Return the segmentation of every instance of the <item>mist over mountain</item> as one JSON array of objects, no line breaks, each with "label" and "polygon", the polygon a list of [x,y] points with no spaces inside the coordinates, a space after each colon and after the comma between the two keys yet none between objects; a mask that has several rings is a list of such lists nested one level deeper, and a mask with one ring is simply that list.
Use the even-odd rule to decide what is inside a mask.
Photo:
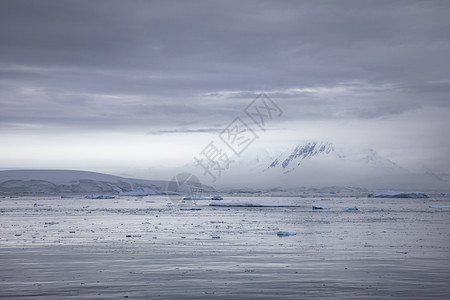
[{"label": "mist over mountain", "polygon": [[[407,190],[416,189],[448,189],[450,182],[438,175],[430,172],[423,174],[419,174],[412,172],[392,161],[382,156],[375,149],[348,149],[336,147],[333,143],[325,141],[309,141],[290,146],[283,150],[267,148],[254,149],[247,152],[240,158],[234,157],[234,162],[217,178],[217,185],[231,187],[271,188],[278,187],[292,189],[303,187],[323,187],[327,186],[360,187],[374,189],[403,189]],[[196,172],[201,180],[209,180],[198,168],[191,166],[192,172]]]},{"label": "mist over mountain", "polygon": [[223,191],[256,191],[256,190],[277,192],[286,191],[313,191],[364,192],[368,190],[386,189],[414,191],[425,190],[450,190],[450,182],[445,174],[436,174],[432,172],[417,174],[382,156],[375,149],[348,149],[336,147],[333,143],[325,141],[308,141],[289,146],[281,150],[275,147],[255,148],[247,151],[240,157],[231,157],[229,166],[217,174],[216,181],[212,182],[204,171],[193,163],[178,168],[165,170],[171,174],[171,178],[157,177],[159,173],[155,171],[155,178],[167,180],[151,180],[135,179],[92,172],[65,170],[18,170],[0,171],[0,194],[33,194],[110,193],[128,192],[143,187],[158,191],[168,190],[169,182],[178,174],[194,174],[202,184],[210,190],[217,189]]},{"label": "mist over mountain", "polygon": [[331,153],[335,150],[332,144],[328,142],[311,142],[304,145],[300,145],[296,146],[292,152],[284,153],[278,157],[270,164],[269,168],[275,168],[280,167],[285,171],[282,173],[287,173],[294,170],[301,165],[302,161],[308,160],[322,155],[326,155]]}]

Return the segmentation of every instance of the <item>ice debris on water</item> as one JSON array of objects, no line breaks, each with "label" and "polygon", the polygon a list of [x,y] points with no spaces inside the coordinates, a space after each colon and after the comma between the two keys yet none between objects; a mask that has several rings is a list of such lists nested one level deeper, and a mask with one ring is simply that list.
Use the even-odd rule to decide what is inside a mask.
[{"label": "ice debris on water", "polygon": [[312,210],[327,210],[331,208],[327,206],[324,206],[312,205]]},{"label": "ice debris on water", "polygon": [[43,224],[48,225],[55,225],[60,223],[58,222],[50,221],[52,222],[46,222]]},{"label": "ice debris on water", "polygon": [[445,206],[439,205],[430,205],[429,208],[434,208],[439,209],[446,208],[450,208],[450,205],[443,205]]},{"label": "ice debris on water", "polygon": [[243,202],[234,201],[232,202],[212,202],[208,205],[213,206],[236,207],[295,207],[296,205],[282,203],[272,202],[261,201]]},{"label": "ice debris on water", "polygon": [[349,207],[344,207],[343,210],[346,211],[358,211],[358,207],[356,206],[347,206]]},{"label": "ice debris on water", "polygon": [[422,192],[408,192],[388,191],[383,191],[383,192],[368,194],[368,198],[429,198],[431,197],[427,194]]},{"label": "ice debris on water", "polygon": [[211,198],[205,197],[184,197],[183,200],[211,200]]},{"label": "ice debris on water", "polygon": [[115,196],[107,195],[101,195],[89,194],[91,195],[87,195],[83,198],[88,199],[115,199]]},{"label": "ice debris on water", "polygon": [[297,234],[293,232],[278,231],[280,232],[277,232],[277,236],[281,237],[294,236]]},{"label": "ice debris on water", "polygon": [[180,208],[181,211],[199,211],[202,209],[198,207],[191,207],[189,208]]}]

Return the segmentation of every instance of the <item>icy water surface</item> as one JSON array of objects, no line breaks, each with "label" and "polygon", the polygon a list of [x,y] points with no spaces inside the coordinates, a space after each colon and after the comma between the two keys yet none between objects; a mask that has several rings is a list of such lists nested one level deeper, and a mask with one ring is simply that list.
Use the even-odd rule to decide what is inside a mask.
[{"label": "icy water surface", "polygon": [[[123,197],[109,200],[49,197],[0,198],[0,298],[12,299],[275,299],[444,299],[450,296],[450,207],[450,199],[445,197],[433,197],[429,199],[319,198],[248,198],[226,197],[224,201],[263,201],[294,205],[296,207],[210,207],[203,201],[183,205],[175,204],[164,196],[148,197]],[[344,211],[345,207],[357,205],[359,211]],[[281,231],[296,234],[281,237],[276,234]],[[312,211],[312,205],[330,208]],[[429,208],[435,204],[442,208]]]}]

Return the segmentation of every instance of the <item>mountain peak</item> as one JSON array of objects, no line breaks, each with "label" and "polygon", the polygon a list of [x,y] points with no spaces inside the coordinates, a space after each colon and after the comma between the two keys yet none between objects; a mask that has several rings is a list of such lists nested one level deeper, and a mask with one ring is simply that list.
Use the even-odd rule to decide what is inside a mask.
[{"label": "mountain peak", "polygon": [[292,151],[282,154],[278,157],[270,164],[269,168],[274,168],[281,165],[282,168],[285,169],[289,167],[289,165],[294,168],[302,163],[302,161],[311,159],[318,156],[332,153],[334,150],[334,145],[328,142],[319,142],[311,142],[301,145],[297,145]]}]

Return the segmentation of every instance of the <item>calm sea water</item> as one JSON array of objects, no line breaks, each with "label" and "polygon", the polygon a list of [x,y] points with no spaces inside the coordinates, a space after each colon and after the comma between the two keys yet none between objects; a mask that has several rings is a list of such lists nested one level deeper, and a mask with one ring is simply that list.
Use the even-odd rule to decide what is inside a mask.
[{"label": "calm sea water", "polygon": [[[430,208],[430,205],[450,206],[450,198],[441,196],[424,199],[382,199],[347,197],[343,198],[251,197],[226,197],[225,201],[264,201],[295,205],[295,207],[210,207],[207,202],[175,203],[165,196],[148,197],[126,197],[104,200],[76,197],[68,199],[57,197],[25,197],[0,199],[0,298],[11,299],[269,299],[442,299],[450,296],[450,208]],[[357,206],[359,211],[344,211],[346,206]],[[313,211],[312,204],[330,208]],[[281,231],[296,234],[282,237],[276,234]]]}]

